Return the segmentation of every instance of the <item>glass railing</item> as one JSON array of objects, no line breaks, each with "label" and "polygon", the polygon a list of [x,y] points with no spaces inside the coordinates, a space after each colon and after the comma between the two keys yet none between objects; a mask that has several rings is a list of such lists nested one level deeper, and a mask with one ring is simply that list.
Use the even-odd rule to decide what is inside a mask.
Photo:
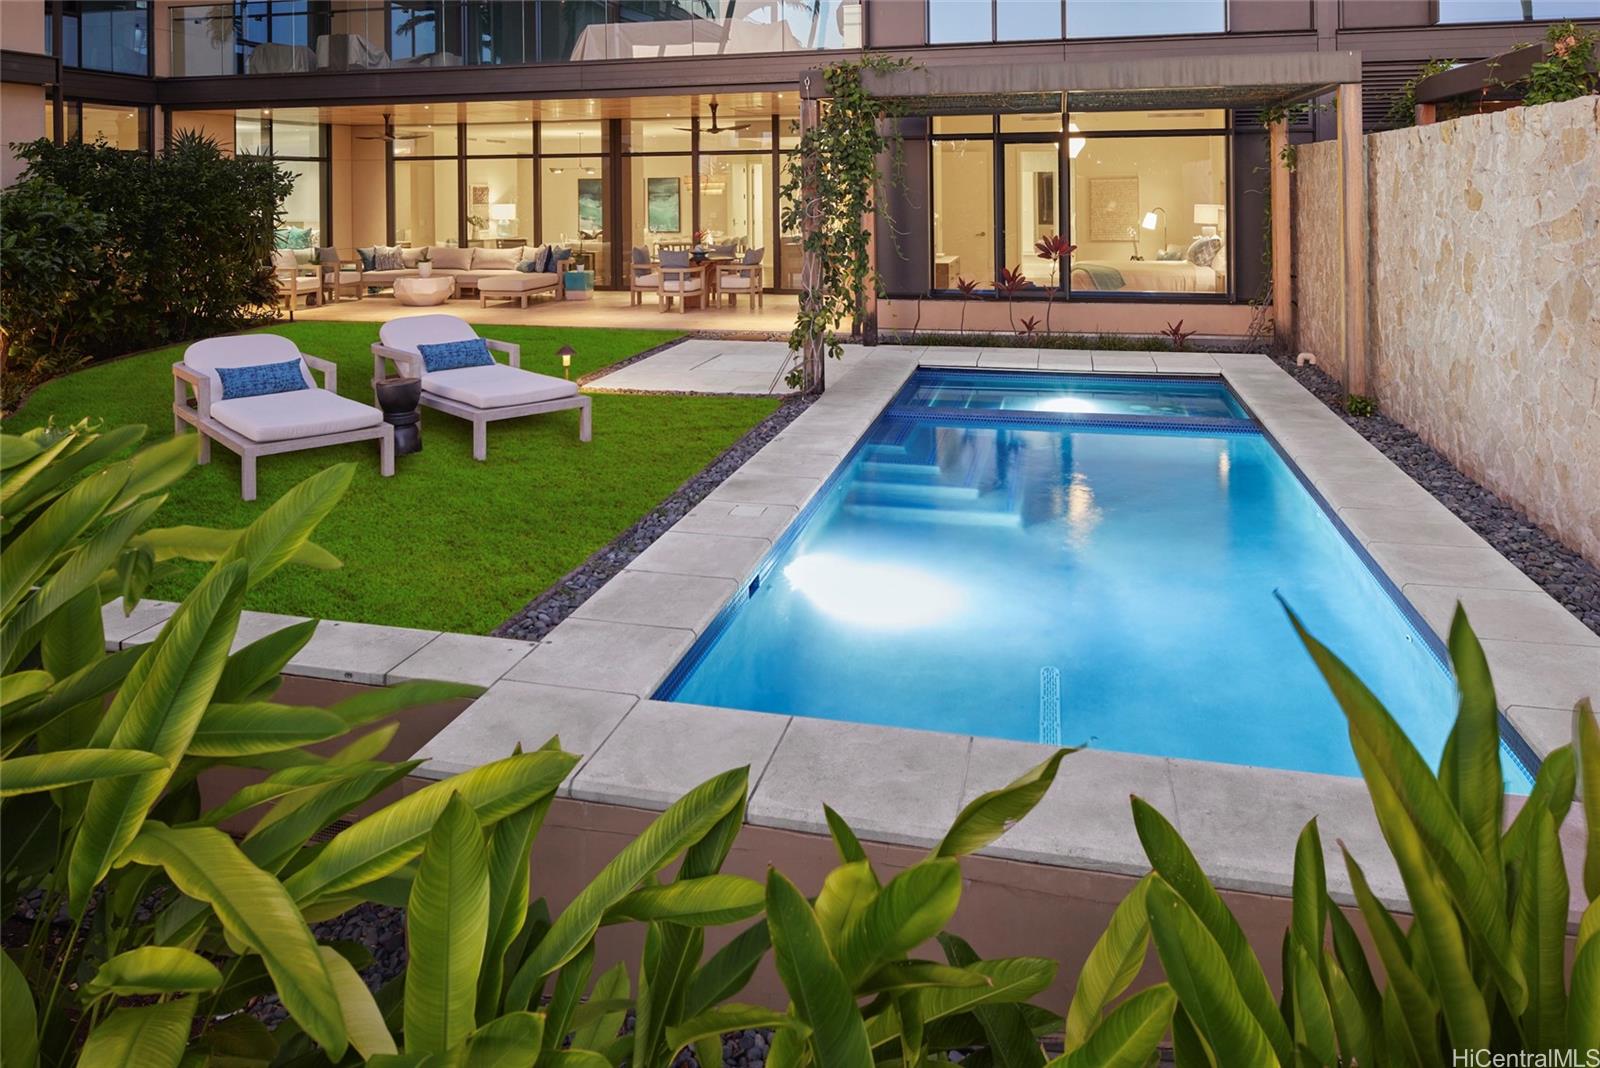
[{"label": "glass railing", "polygon": [[654,58],[659,57],[765,54],[860,48],[863,36],[862,0],[396,0],[384,3],[331,0],[241,0],[235,3],[196,4],[171,7],[171,75],[183,77]]}]

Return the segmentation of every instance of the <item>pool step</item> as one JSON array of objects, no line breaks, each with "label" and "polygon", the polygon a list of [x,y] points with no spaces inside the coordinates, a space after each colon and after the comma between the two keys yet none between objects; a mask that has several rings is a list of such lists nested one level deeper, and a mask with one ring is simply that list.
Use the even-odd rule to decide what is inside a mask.
[{"label": "pool step", "polygon": [[979,501],[980,493],[977,487],[937,483],[883,480],[860,480],[851,492],[850,498],[865,503],[916,506],[942,506],[952,503]]},{"label": "pool step", "polygon": [[990,508],[916,507],[858,502],[850,498],[843,507],[845,513],[861,518],[898,522],[926,522],[949,525],[1020,528],[1022,519],[1017,513]]},{"label": "pool step", "polygon": [[877,481],[925,484],[941,484],[944,480],[938,468],[932,465],[902,461],[878,460],[865,460],[859,465],[858,476],[861,481]]}]

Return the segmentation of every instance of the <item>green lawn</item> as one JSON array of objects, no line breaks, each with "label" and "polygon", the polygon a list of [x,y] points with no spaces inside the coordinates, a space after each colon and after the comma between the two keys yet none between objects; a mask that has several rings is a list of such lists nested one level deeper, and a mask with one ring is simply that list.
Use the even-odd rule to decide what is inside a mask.
[{"label": "green lawn", "polygon": [[[336,572],[287,567],[250,594],[246,607],[263,611],[484,634],[628,527],[777,407],[771,398],[659,397],[595,394],[593,441],[578,443],[576,410],[489,425],[487,462],[471,460],[469,423],[424,408],[422,453],[398,458],[395,477],[379,477],[377,444],[370,442],[262,458],[258,463],[258,501],[240,501],[238,457],[214,444],[211,463],[182,479],[156,517],[155,525],[243,526],[294,484],[335,461],[355,461],[358,473],[344,501],[320,527],[315,539],[345,562]],[[92,416],[111,424],[145,423],[151,440],[171,433],[171,364],[182,355],[180,345],[92,367],[42,386],[5,426],[12,433],[46,422]],[[482,328],[483,335],[520,344],[524,368],[559,375],[555,351],[564,344],[574,347],[573,376],[596,370],[677,336],[667,331],[500,326]],[[294,339],[304,352],[336,361],[340,394],[372,403],[370,344],[377,340],[377,323],[295,323],[268,328]],[[199,567],[150,594],[173,597],[189,586]]]}]

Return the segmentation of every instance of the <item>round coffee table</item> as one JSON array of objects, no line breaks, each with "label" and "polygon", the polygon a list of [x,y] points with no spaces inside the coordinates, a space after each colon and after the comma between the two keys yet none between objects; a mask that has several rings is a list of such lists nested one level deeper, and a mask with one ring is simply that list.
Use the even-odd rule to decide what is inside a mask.
[{"label": "round coffee table", "polygon": [[395,454],[408,455],[422,451],[419,408],[421,393],[420,379],[413,377],[395,377],[374,381],[374,387],[378,406],[383,411],[383,420],[395,428],[394,434]]},{"label": "round coffee table", "polygon": [[405,277],[394,279],[393,290],[396,301],[401,304],[411,306],[431,306],[443,304],[455,293],[455,280],[453,276],[440,277]]}]

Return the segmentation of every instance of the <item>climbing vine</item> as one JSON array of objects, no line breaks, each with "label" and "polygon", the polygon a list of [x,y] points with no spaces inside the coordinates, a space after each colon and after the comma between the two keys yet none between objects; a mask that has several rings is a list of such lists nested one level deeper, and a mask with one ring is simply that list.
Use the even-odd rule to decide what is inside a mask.
[{"label": "climbing vine", "polygon": [[1574,22],[1568,21],[1552,25],[1547,32],[1548,49],[1545,58],[1532,66],[1524,102],[1530,105],[1562,101],[1600,91],[1600,80],[1595,73],[1595,51],[1600,35],[1582,29]]},{"label": "climbing vine", "polygon": [[1431,59],[1419,69],[1415,75],[1406,81],[1392,99],[1386,112],[1384,122],[1384,129],[1400,129],[1414,126],[1417,101],[1416,92],[1420,84],[1429,77],[1450,69],[1455,65],[1455,61],[1448,59]]},{"label": "climbing vine", "polygon": [[909,59],[870,54],[857,59],[839,62],[822,70],[827,98],[819,103],[817,121],[803,133],[796,151],[789,156],[784,175],[782,221],[786,232],[800,231],[806,260],[800,278],[800,308],[788,343],[801,356],[788,378],[789,384],[815,393],[824,389],[824,357],[841,357],[843,346],[835,331],[843,321],[858,314],[868,293],[882,293],[881,278],[869,262],[873,206],[879,201],[878,219],[886,219],[880,200],[884,176],[879,172],[878,159],[889,152],[898,171],[902,146],[894,123],[880,120],[898,118],[902,107],[895,101],[874,97],[863,85],[862,75],[868,71],[883,73],[909,68]]}]

